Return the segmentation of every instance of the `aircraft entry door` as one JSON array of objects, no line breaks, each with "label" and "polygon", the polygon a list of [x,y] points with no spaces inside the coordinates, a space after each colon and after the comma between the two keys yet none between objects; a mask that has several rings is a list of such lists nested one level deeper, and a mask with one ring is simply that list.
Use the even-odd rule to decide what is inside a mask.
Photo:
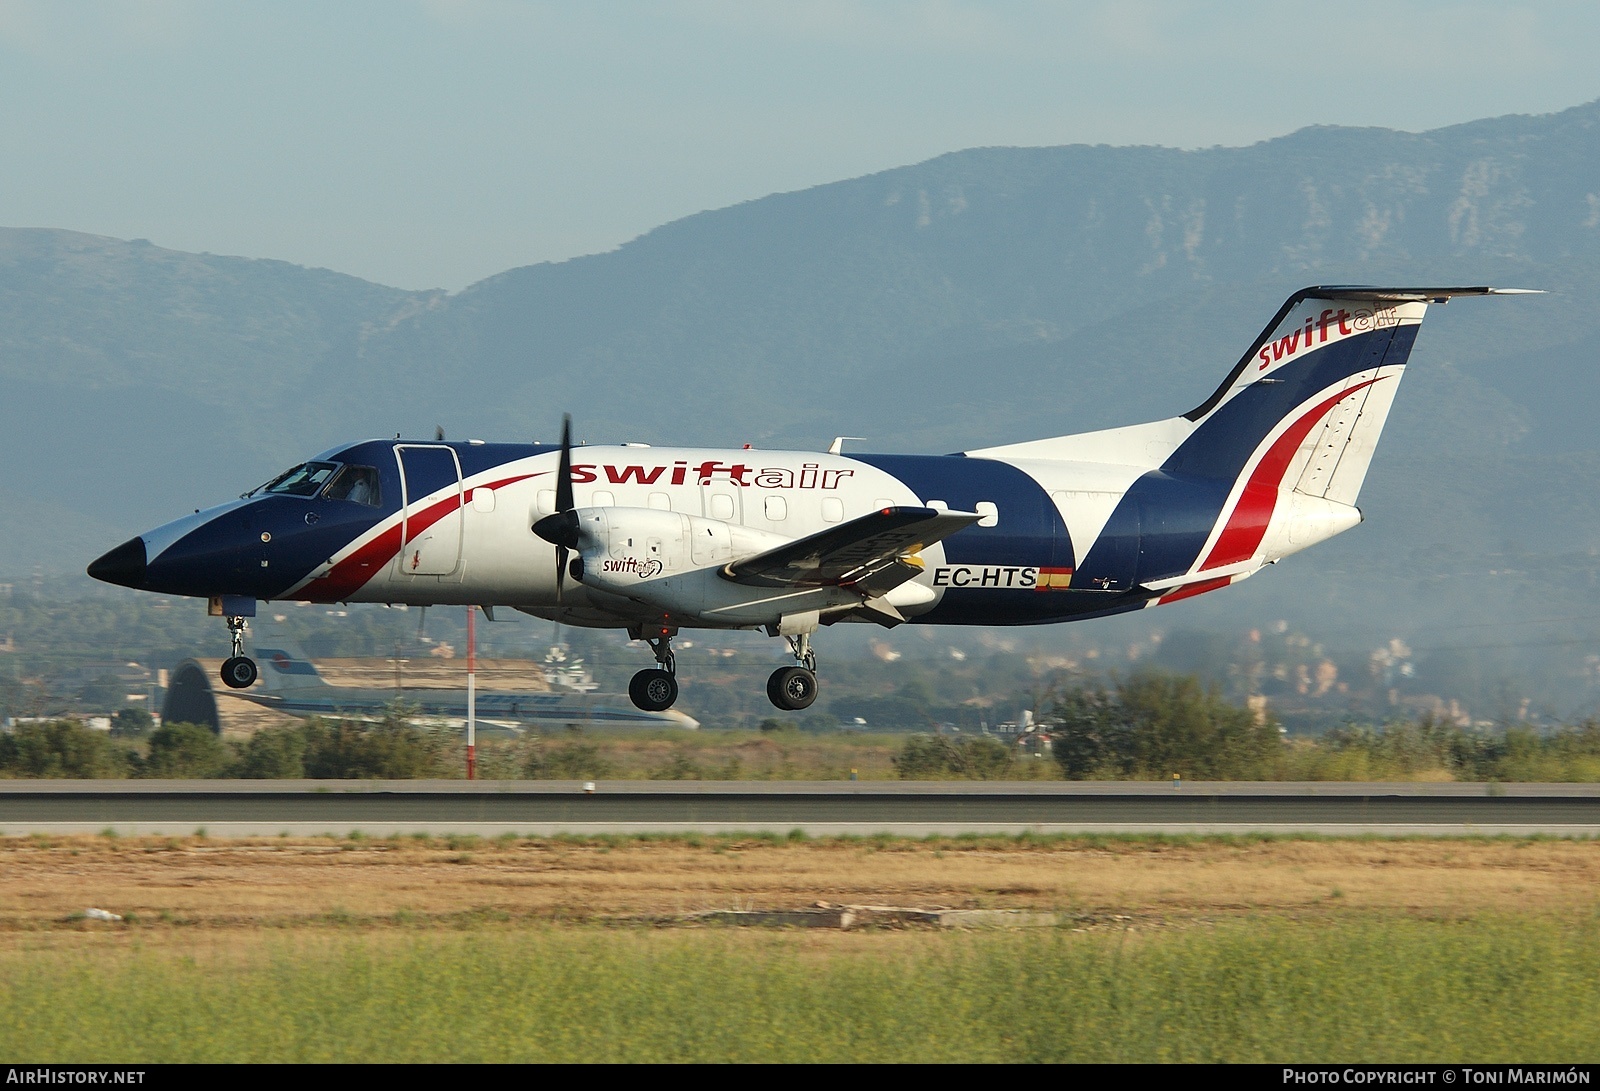
[{"label": "aircraft entry door", "polygon": [[447,576],[456,573],[460,565],[462,544],[462,485],[459,461],[454,450],[444,445],[396,445],[395,449],[400,468],[403,510],[401,546],[397,561],[401,573],[408,576]]}]

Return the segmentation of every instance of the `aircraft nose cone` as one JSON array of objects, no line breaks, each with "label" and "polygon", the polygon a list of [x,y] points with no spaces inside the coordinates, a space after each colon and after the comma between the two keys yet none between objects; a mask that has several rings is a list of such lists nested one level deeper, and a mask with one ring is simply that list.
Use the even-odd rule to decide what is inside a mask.
[{"label": "aircraft nose cone", "polygon": [[88,575],[101,581],[136,588],[142,587],[146,580],[146,547],[142,538],[135,537],[111,550],[91,563],[87,569]]}]

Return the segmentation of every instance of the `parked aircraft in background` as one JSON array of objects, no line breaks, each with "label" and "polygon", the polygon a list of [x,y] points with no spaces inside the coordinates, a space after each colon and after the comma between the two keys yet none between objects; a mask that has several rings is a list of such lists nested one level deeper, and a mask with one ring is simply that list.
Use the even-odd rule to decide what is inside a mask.
[{"label": "parked aircraft in background", "polygon": [[[398,698],[415,717],[455,724],[468,721],[469,694],[466,689],[412,687],[398,694],[386,688],[330,685],[291,639],[278,631],[256,640],[254,650],[262,668],[261,685],[236,695],[265,707],[296,716],[358,717],[382,718]],[[698,721],[676,710],[647,711],[619,703],[610,695],[581,692],[498,692],[485,690],[474,693],[475,721],[517,731],[529,728],[552,730],[571,725],[698,728]]]},{"label": "parked aircraft in background", "polygon": [[374,439],[332,449],[230,502],[166,524],[118,546],[88,567],[96,579],[162,593],[208,597],[233,634],[233,654],[221,671],[228,686],[246,689],[258,676],[242,639],[259,600],[506,606],[568,625],[622,628],[651,647],[658,665],[634,675],[629,694],[640,709],[666,710],[679,693],[671,640],[682,628],[757,629],[786,639],[796,662],[771,674],[767,695],[782,710],[805,709],[818,693],[812,635],[835,622],[1014,625],[1095,618],[1172,602],[1221,588],[1362,521],[1356,500],[1427,306],[1457,296],[1517,293],[1517,289],[1313,287],[1292,294],[1211,396],[1188,413],[1158,422],[938,456],[843,454],[837,439],[827,453],[573,445],[565,423],[560,446]]}]

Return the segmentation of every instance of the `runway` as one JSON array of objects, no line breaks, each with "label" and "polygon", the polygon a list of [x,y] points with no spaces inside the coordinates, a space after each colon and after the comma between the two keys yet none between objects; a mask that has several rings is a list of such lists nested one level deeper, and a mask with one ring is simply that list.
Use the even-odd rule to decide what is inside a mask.
[{"label": "runway", "polygon": [[1503,835],[1600,837],[1600,785],[1551,785],[1283,783],[967,782],[598,782],[591,793],[577,782],[345,781],[0,781],[0,835],[91,833],[232,836],[391,834],[558,835],[801,831],[810,836],[890,834],[904,836],[1040,833],[1253,833],[1398,836]]}]

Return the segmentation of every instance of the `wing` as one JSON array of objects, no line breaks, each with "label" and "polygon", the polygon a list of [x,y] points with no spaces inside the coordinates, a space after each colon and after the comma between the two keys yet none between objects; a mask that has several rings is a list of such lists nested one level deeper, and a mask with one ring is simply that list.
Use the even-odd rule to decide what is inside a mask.
[{"label": "wing", "polygon": [[870,597],[883,594],[920,573],[923,566],[917,552],[982,519],[980,514],[915,507],[890,507],[731,564],[722,569],[722,576],[740,584],[770,587],[848,586],[861,590]]}]

